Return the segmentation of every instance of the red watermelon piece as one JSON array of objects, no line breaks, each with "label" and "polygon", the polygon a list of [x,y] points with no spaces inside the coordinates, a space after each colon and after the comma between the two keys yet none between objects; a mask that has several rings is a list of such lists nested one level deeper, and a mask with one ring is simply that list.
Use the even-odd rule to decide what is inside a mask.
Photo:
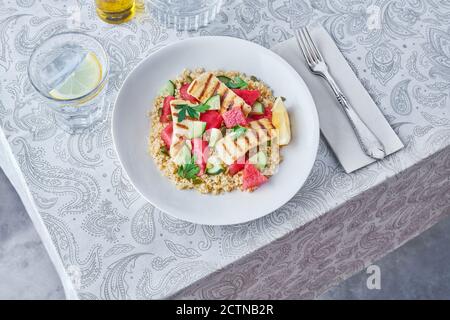
[{"label": "red watermelon piece", "polygon": [[171,145],[173,130],[173,125],[171,121],[162,131],[161,134],[161,138],[163,141],[167,149],[169,150]]},{"label": "red watermelon piece", "polygon": [[160,118],[160,122],[164,123],[166,122],[170,122],[171,120],[170,115],[171,117],[171,111],[170,102],[176,98],[172,96],[167,96],[164,98],[162,112]]},{"label": "red watermelon piece", "polygon": [[208,142],[199,138],[195,138],[191,140],[192,148],[192,152],[196,159],[195,162],[199,167],[200,169],[199,176],[203,174],[205,170],[207,161],[209,156],[209,153]]},{"label": "red watermelon piece", "polygon": [[229,169],[228,171],[230,175],[234,175],[244,169],[245,165],[245,155],[236,160],[236,162],[230,165],[229,165],[228,169]]},{"label": "red watermelon piece", "polygon": [[261,172],[252,164],[246,164],[243,173],[243,188],[247,190],[250,189],[254,189],[258,187],[268,181],[268,178],[261,174]]},{"label": "red watermelon piece", "polygon": [[270,107],[265,107],[265,111],[264,114],[259,115],[253,114],[254,115],[249,115],[248,120],[249,121],[260,120],[258,119],[266,118],[270,120],[271,122],[272,118],[272,112]]},{"label": "red watermelon piece", "polygon": [[219,129],[222,125],[223,121],[223,119],[219,112],[214,110],[209,110],[211,111],[207,111],[200,114],[200,121],[202,121],[206,122],[206,126],[205,130],[212,129],[210,128],[215,128]]},{"label": "red watermelon piece", "polygon": [[236,126],[237,125],[243,125],[243,126],[247,125],[247,121],[246,118],[241,109],[241,107],[237,106],[236,106],[224,113],[222,115],[225,124],[227,128],[232,128]]},{"label": "red watermelon piece", "polygon": [[259,98],[260,94],[259,90],[255,90],[237,89],[233,89],[234,92],[245,101],[248,105],[252,106],[256,101]]},{"label": "red watermelon piece", "polygon": [[183,100],[186,100],[192,103],[198,103],[198,100],[194,97],[189,94],[188,93],[187,91],[190,84],[189,83],[185,83],[187,84],[182,85],[179,91],[180,91],[180,95]]}]

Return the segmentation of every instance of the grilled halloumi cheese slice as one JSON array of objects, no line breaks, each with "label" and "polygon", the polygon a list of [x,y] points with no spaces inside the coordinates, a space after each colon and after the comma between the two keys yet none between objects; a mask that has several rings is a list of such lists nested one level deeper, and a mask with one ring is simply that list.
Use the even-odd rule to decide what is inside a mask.
[{"label": "grilled halloumi cheese slice", "polygon": [[232,132],[228,134],[217,142],[215,146],[215,153],[225,164],[230,165],[232,164],[241,157],[248,151],[276,137],[276,130],[268,119],[263,118],[263,119],[253,121],[249,123],[250,127],[244,134],[237,138]]},{"label": "grilled halloumi cheese slice", "polygon": [[246,117],[251,110],[251,106],[246,103],[243,99],[238,96],[215,76],[210,72],[205,72],[192,81],[192,82],[188,88],[187,92],[198,100],[202,103],[204,103],[211,97],[216,94],[220,95],[221,100],[219,112],[223,113],[236,106],[240,106]]},{"label": "grilled halloumi cheese slice", "polygon": [[170,157],[174,157],[179,151],[181,146],[187,138],[189,133],[189,128],[187,125],[187,120],[184,120],[178,123],[178,111],[176,108],[177,105],[187,104],[191,105],[191,103],[187,101],[179,99],[177,99],[170,102],[172,120],[173,122],[173,131],[171,145],[169,151]]}]

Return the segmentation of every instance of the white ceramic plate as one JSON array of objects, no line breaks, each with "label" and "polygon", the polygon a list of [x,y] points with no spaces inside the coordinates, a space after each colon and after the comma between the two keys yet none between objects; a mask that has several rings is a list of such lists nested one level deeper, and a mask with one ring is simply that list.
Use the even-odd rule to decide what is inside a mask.
[{"label": "white ceramic plate", "polygon": [[[126,79],[117,97],[113,114],[112,128],[114,144],[122,165],[135,188],[151,203],[159,209],[177,218],[195,223],[211,225],[221,225],[241,223],[261,217],[274,211],[291,199],[303,185],[313,165],[316,155],[319,138],[319,126],[317,113],[311,94],[301,77],[281,58],[270,50],[251,42],[229,37],[198,37],[181,41],[167,46],[154,53],[141,62]],[[277,173],[265,184],[252,193],[237,191],[220,195],[203,195],[194,190],[178,190],[172,182],[161,174],[147,150],[148,136],[150,128],[148,114],[157,93],[167,80],[175,78],[185,68],[194,69],[201,67],[210,70],[235,70],[256,76],[272,88],[275,96],[283,96],[290,116],[292,135],[291,143],[281,150],[284,159]]]}]

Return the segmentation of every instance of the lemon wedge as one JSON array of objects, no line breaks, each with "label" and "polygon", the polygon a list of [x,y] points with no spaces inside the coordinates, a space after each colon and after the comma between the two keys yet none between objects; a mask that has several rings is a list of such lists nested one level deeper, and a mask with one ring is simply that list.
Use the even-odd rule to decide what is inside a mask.
[{"label": "lemon wedge", "polygon": [[84,96],[96,88],[101,81],[102,77],[102,67],[95,53],[89,52],[73,73],[58,86],[50,91],[49,93],[54,99],[64,100],[75,99]]},{"label": "lemon wedge", "polygon": [[277,131],[278,135],[278,142],[280,146],[286,145],[290,142],[291,138],[290,122],[288,113],[281,97],[278,97],[275,101],[274,105],[272,109],[272,122]]}]

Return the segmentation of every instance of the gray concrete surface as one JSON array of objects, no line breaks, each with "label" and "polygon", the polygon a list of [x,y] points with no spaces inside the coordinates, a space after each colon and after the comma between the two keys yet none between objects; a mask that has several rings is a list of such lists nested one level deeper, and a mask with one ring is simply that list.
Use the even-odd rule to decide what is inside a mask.
[{"label": "gray concrete surface", "polygon": [[64,299],[64,294],[61,283],[51,262],[43,246],[19,197],[0,168],[0,299]]},{"label": "gray concrete surface", "polygon": [[369,290],[366,283],[369,276],[366,271],[361,272],[344,281],[321,296],[321,299],[446,299],[450,299],[450,217],[446,217],[428,230],[381,259],[375,263],[380,269],[381,286],[380,290],[375,289]]},{"label": "gray concrete surface", "polygon": [[[369,290],[366,285],[368,275],[363,271],[346,280],[322,295],[319,299],[450,299],[450,217],[445,219],[415,239],[375,263],[380,267],[381,275],[381,290]],[[19,198],[0,168],[0,299],[64,299],[63,289],[55,270]]]}]

